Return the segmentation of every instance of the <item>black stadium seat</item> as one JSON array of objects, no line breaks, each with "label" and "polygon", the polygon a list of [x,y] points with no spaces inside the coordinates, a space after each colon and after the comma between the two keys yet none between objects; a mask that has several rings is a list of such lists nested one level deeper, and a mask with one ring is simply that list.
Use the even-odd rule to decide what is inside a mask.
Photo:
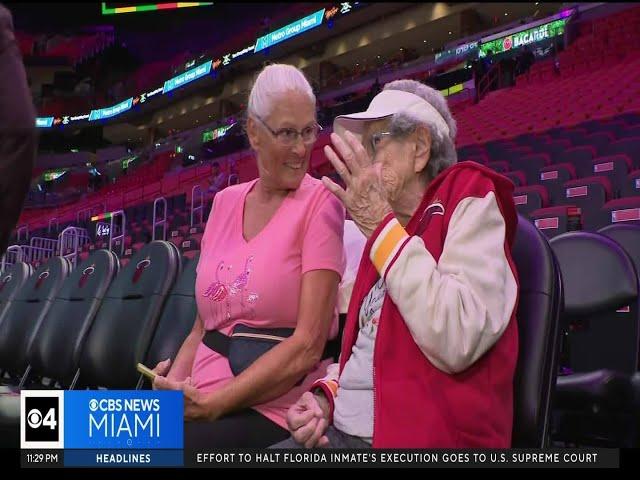
[{"label": "black stadium seat", "polygon": [[633,446],[633,440],[629,439],[628,430],[634,426],[634,400],[631,387],[631,374],[637,370],[639,341],[638,297],[638,275],[632,259],[620,244],[603,235],[589,232],[570,232],[552,239],[550,243],[560,265],[565,291],[564,321],[572,327],[568,336],[568,355],[570,371],[576,372],[558,378],[556,397],[557,417],[555,439],[576,444],[585,443],[606,446]]},{"label": "black stadium seat", "polygon": [[528,186],[538,182],[540,168],[541,169],[551,164],[550,156],[544,153],[538,153],[540,154],[527,155],[512,159],[510,163],[511,166],[511,170],[522,171],[524,172]]},{"label": "black stadium seat", "polygon": [[152,368],[159,362],[169,358],[174,361],[183,342],[193,327],[197,312],[197,306],[195,298],[195,290],[196,270],[200,255],[199,251],[193,259],[183,258],[183,270],[181,274],[167,299],[144,364]]},{"label": "black stadium seat", "polygon": [[518,322],[519,340],[519,354],[514,383],[514,418],[512,446],[520,448],[541,448],[549,446],[549,422],[558,361],[560,328],[560,314],[563,303],[562,284],[558,266],[548,243],[541,233],[523,216],[519,215],[517,232],[512,254],[517,269],[519,281],[519,302],[516,317]]},{"label": "black stadium seat", "polygon": [[633,196],[640,196],[640,170],[636,170],[630,173],[627,177],[622,191],[620,195],[624,197]]},{"label": "black stadium seat", "polygon": [[[572,322],[573,328],[568,337],[570,353],[570,368],[575,372],[586,372],[604,368],[627,372],[635,371],[638,361],[638,334],[639,330],[638,313],[634,304],[638,295],[637,274],[631,258],[618,243],[602,235],[584,231],[567,233],[551,239],[550,243],[560,264],[565,290],[565,314],[567,321]],[[632,310],[630,319],[613,321],[608,316],[618,309],[630,305]]]},{"label": "black stadium seat", "polygon": [[[37,334],[28,355],[29,364],[31,368],[30,378],[38,375],[59,381],[61,385],[68,388],[71,384],[76,373],[82,347],[106,292],[119,268],[118,258],[114,252],[106,250],[99,250],[94,253],[73,272],[65,281]],[[24,377],[21,383],[26,385]]]},{"label": "black stadium seat", "polygon": [[632,161],[628,156],[621,154],[603,157],[599,157],[593,160],[593,175],[606,176],[612,182],[613,193],[615,197],[619,196],[624,187],[624,184],[627,176],[632,169]]},{"label": "black stadium seat", "polygon": [[79,385],[117,389],[134,389],[138,379],[136,364],[144,361],[167,295],[172,287],[180,270],[180,256],[175,246],[167,241],[153,241],[143,247],[120,272],[107,291],[84,346],[79,365],[80,370]]},{"label": "black stadium seat", "polygon": [[524,172],[519,170],[517,171],[506,172],[502,174],[513,182],[516,187],[521,186],[526,186],[527,184],[527,180]]},{"label": "black stadium seat", "polygon": [[596,154],[595,148],[587,145],[588,146],[580,146],[568,149],[563,153],[557,157],[557,163],[568,163],[573,165],[578,177],[586,177],[592,175],[592,161]]},{"label": "black stadium seat", "polygon": [[593,215],[590,224],[590,229],[595,230],[606,226],[610,224],[618,224],[622,223],[640,225],[640,197],[636,196],[621,198],[610,201],[604,204],[600,210]]},{"label": "black stadium seat", "polygon": [[519,213],[523,215],[527,216],[534,210],[546,207],[548,204],[548,193],[545,187],[540,185],[532,185],[528,186],[515,188],[513,194],[514,202]]},{"label": "black stadium seat", "polygon": [[33,269],[29,264],[22,262],[17,262],[4,272],[4,273],[0,278],[0,322],[3,317],[5,312],[9,307],[15,298],[20,292],[26,282],[32,273]]},{"label": "black stadium seat", "polygon": [[583,228],[587,230],[595,230],[594,225],[595,217],[603,205],[612,198],[612,188],[611,183],[607,177],[592,176],[569,181],[564,183],[564,195],[560,200],[560,204],[565,205],[574,205],[581,208],[583,216]]},{"label": "black stadium seat", "polygon": [[63,257],[53,257],[41,265],[25,284],[3,316],[0,320],[0,369],[8,373],[15,380],[23,374],[27,366],[27,353],[34,338],[35,333],[46,316],[57,294],[71,270],[71,263]]},{"label": "black stadium seat", "polygon": [[551,204],[558,204],[564,194],[564,189],[563,184],[568,181],[575,179],[577,175],[576,170],[574,165],[570,163],[558,163],[541,168],[538,174],[538,181],[535,183],[545,186],[549,194]]},{"label": "black stadium seat", "polygon": [[193,237],[189,237],[188,239],[184,240],[181,244],[181,249],[184,255],[189,258],[194,257],[196,253],[200,251],[200,242],[197,238]]},{"label": "black stadium seat", "polygon": [[544,233],[547,238],[553,238],[558,235],[565,233],[571,230],[581,230],[581,212],[579,208],[574,206],[564,206],[549,207],[536,210],[530,213],[529,217],[537,228]]}]

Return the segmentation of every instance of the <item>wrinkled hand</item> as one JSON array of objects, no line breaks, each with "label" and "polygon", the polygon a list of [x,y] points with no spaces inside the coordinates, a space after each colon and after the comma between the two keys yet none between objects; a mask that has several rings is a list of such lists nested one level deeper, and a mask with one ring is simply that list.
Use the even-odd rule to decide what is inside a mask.
[{"label": "wrinkled hand", "polygon": [[[287,424],[292,436],[296,442],[308,448],[321,447],[327,447],[329,443],[328,438],[324,435],[328,427],[329,406],[325,398],[315,395],[310,392],[305,392],[295,404],[291,406],[287,413]],[[324,401],[324,405],[320,404]]]},{"label": "wrinkled hand", "polygon": [[331,140],[335,148],[343,159],[344,164],[340,159],[333,148],[329,145],[325,146],[324,151],[327,157],[346,184],[346,191],[327,177],[322,178],[324,186],[340,199],[356,224],[365,236],[369,238],[381,222],[392,210],[381,182],[380,164],[374,164],[363,146],[350,131],[345,134],[346,142],[335,133],[331,133]]},{"label": "wrinkled hand", "polygon": [[154,379],[154,388],[166,390],[182,390],[184,397],[184,421],[190,421],[203,420],[210,421],[215,420],[219,415],[214,405],[212,394],[207,394],[200,391],[192,384],[191,377],[187,377],[184,381],[175,381],[159,375]]}]

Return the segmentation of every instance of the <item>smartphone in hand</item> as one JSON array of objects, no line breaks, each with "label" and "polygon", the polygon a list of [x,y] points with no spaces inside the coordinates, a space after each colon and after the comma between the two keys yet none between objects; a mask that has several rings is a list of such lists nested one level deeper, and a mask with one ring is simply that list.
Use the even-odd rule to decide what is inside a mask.
[{"label": "smartphone in hand", "polygon": [[153,381],[157,375],[156,373],[141,363],[138,363],[136,367],[138,371],[144,375],[146,377],[152,382],[154,382]]}]

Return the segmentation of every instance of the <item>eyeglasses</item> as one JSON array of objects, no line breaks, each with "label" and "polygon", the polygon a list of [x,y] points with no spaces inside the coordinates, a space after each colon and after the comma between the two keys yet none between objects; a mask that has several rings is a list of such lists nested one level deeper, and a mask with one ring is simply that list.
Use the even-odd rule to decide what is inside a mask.
[{"label": "eyeglasses", "polygon": [[300,131],[292,128],[283,128],[275,131],[258,116],[254,115],[268,130],[277,140],[281,145],[289,147],[295,145],[300,137],[302,138],[302,142],[306,145],[313,144],[317,139],[318,134],[323,128],[317,123],[311,126],[306,127]]},{"label": "eyeglasses", "polygon": [[371,135],[370,144],[371,148],[371,152],[374,156],[376,152],[378,147],[379,147],[380,143],[385,136],[390,136],[393,134],[390,132],[386,131],[384,132],[378,132]]}]

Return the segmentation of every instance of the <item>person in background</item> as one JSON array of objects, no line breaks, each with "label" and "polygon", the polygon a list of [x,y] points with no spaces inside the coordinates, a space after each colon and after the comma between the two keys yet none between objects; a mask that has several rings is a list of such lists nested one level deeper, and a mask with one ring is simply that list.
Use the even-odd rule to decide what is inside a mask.
[{"label": "person in background", "polygon": [[212,163],[211,181],[210,185],[207,191],[214,195],[227,186],[227,175],[221,170],[219,162],[216,161]]},{"label": "person in background", "polygon": [[21,56],[14,34],[12,16],[9,10],[0,3],[0,212],[0,257],[6,250],[11,233],[17,222],[28,191],[36,154],[38,140],[36,126],[36,116]]}]

